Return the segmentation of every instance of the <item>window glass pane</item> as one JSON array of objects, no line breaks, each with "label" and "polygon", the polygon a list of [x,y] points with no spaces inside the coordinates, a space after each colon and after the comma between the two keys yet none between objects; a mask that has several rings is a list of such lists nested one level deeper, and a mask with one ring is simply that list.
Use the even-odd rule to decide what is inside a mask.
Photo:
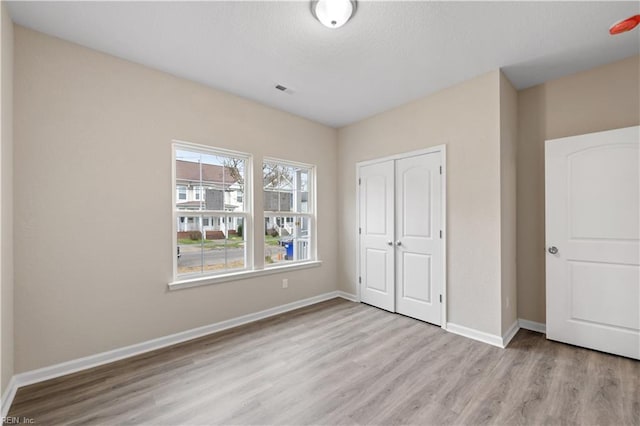
[{"label": "window glass pane", "polygon": [[306,169],[296,169],[295,172],[295,186],[296,190],[294,199],[295,209],[293,211],[301,213],[306,213],[310,212],[309,195],[309,189],[308,185],[309,177],[309,171]]},{"label": "window glass pane", "polygon": [[284,216],[271,216],[265,217],[265,265],[278,264],[294,261],[309,260],[310,258],[309,240],[310,224],[310,218],[306,217],[295,217],[282,215]]},{"label": "window glass pane", "polygon": [[178,216],[177,221],[177,254],[178,275],[207,274],[235,269],[243,269],[246,265],[246,235],[244,231],[243,217],[233,216]]},{"label": "window glass pane", "polygon": [[231,216],[213,216],[211,222],[211,226],[205,228],[205,241],[203,245],[204,267],[204,272],[214,272],[245,268],[246,264],[246,235],[244,231],[243,221],[243,217]]},{"label": "window glass pane", "polygon": [[269,163],[263,163],[263,178],[264,200],[264,211],[280,211],[280,190],[282,185],[281,183],[283,174],[281,165]]},{"label": "window glass pane", "polygon": [[177,251],[176,249],[178,273],[180,275],[198,273],[202,272],[202,231],[201,218],[198,216],[178,216],[177,221]]},{"label": "window glass pane", "polygon": [[[206,276],[252,267],[247,261],[247,242],[251,235],[246,235],[252,230],[244,228],[245,215],[236,213],[251,213],[248,209],[250,199],[245,198],[245,185],[252,184],[246,181],[249,162],[247,154],[239,153],[235,154],[213,148],[182,145],[175,144],[174,148],[175,162],[175,179],[176,203],[175,208],[177,240],[177,245],[174,249],[177,257],[177,269],[174,274],[182,279]],[[276,182],[281,178],[276,173]],[[205,210],[213,211],[205,214]]]},{"label": "window glass pane", "polygon": [[296,167],[266,162],[263,165],[263,170],[264,210],[275,212],[289,212],[306,213],[311,211],[309,200],[309,170],[305,168]]},{"label": "window glass pane", "polygon": [[245,211],[244,198],[245,173],[246,167],[245,160],[229,156],[208,154],[182,149],[176,149],[176,166],[177,208],[180,210],[195,211],[206,210]]}]

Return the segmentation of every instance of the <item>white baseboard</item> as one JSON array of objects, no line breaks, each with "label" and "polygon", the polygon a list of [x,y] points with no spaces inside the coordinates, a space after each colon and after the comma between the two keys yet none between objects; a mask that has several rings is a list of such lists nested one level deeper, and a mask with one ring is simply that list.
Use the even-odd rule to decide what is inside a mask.
[{"label": "white baseboard", "polygon": [[337,297],[339,297],[345,299],[349,301],[355,302],[359,302],[357,295],[341,291],[337,291]]},{"label": "white baseboard", "polygon": [[470,328],[453,323],[448,322],[446,328],[447,331],[469,338],[502,348],[504,348],[503,343],[503,336],[495,335]]},{"label": "white baseboard", "polygon": [[507,346],[520,329],[520,320],[516,320],[505,333],[503,336],[495,335],[453,323],[447,323],[446,330],[453,333],[498,347],[505,349]]},{"label": "white baseboard", "polygon": [[516,320],[503,336],[502,339],[502,348],[506,348],[510,342],[520,329],[518,320]]},{"label": "white baseboard", "polygon": [[520,328],[544,334],[546,334],[546,324],[532,321],[523,319],[518,319],[518,323]]},{"label": "white baseboard", "polygon": [[4,394],[2,395],[0,413],[1,417],[4,419],[7,415],[10,407],[16,394],[18,387],[16,377],[15,375],[11,377]]},{"label": "white baseboard", "polygon": [[113,362],[180,343],[238,326],[246,324],[331,299],[338,297],[355,302],[357,297],[348,293],[340,291],[333,291],[327,293],[234,318],[143,342],[45,367],[17,374],[12,377],[5,393],[2,397],[2,417],[6,416],[12,403],[18,388]]}]

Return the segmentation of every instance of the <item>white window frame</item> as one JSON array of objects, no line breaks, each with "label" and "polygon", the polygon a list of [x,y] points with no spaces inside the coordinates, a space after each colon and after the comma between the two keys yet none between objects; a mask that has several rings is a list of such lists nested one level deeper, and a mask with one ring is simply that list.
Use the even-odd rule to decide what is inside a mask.
[{"label": "white window frame", "polygon": [[[172,176],[171,182],[172,188],[171,207],[172,257],[173,261],[172,280],[168,284],[169,290],[176,290],[245,279],[317,267],[322,266],[322,261],[318,260],[317,249],[317,204],[316,169],[315,165],[284,160],[277,158],[255,158],[250,154],[216,147],[177,140],[173,140],[171,146]],[[310,225],[309,260],[281,263],[264,267],[264,222],[263,217],[257,217],[254,194],[255,190],[263,191],[263,182],[262,177],[256,181],[254,171],[256,167],[261,167],[264,162],[272,162],[297,167],[310,168],[308,202],[311,206],[309,213],[301,214],[289,212],[280,216],[303,216],[312,214]],[[178,210],[176,206],[177,201],[176,180],[176,149],[182,149],[208,154],[229,156],[245,159],[245,181],[243,199],[245,207],[245,212],[215,211],[194,211]],[[191,276],[184,273],[178,277],[177,270],[177,218],[181,216],[189,216],[189,212],[193,216],[242,216],[245,239],[245,268],[229,270],[207,274],[196,273]],[[255,223],[256,217],[260,219],[259,229]]]},{"label": "white window frame", "polygon": [[[309,258],[301,260],[270,264],[265,264],[264,269],[280,268],[313,262],[317,262],[317,212],[316,179],[316,165],[298,162],[272,157],[263,157],[262,166],[266,163],[275,164],[284,166],[308,169],[308,178],[307,185],[308,189],[307,208],[307,213],[296,212],[274,211],[265,211],[262,205],[263,213],[263,219],[271,217],[282,217],[305,218],[309,218]],[[262,239],[262,246],[264,249],[264,229],[261,233]],[[263,176],[261,176],[260,181],[263,188]]]},{"label": "white window frame", "polygon": [[[172,209],[172,219],[173,267],[173,280],[170,286],[179,283],[208,280],[220,277],[245,273],[254,269],[253,248],[255,238],[253,234],[253,209],[251,192],[253,184],[253,157],[246,153],[175,140],[172,144],[172,186],[176,188],[176,150],[184,150],[209,155],[227,156],[241,159],[245,161],[244,176],[244,192],[245,196],[244,211],[240,212],[224,211],[224,204],[222,210],[178,210],[176,203],[177,191],[173,190]],[[178,274],[176,247],[178,247],[177,238],[177,221],[180,216],[187,217],[191,216],[195,217],[236,216],[243,217],[243,223],[247,224],[245,238],[245,250],[244,267],[231,270],[225,270],[208,273]]]}]

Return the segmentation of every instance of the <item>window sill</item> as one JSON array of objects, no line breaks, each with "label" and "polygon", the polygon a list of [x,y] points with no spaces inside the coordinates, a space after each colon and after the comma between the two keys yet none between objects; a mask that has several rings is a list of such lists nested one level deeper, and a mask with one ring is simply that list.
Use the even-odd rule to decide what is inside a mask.
[{"label": "window sill", "polygon": [[317,260],[315,261],[308,261],[292,264],[280,266],[274,266],[259,270],[244,271],[218,275],[173,281],[168,284],[169,290],[176,290],[233,281],[280,273],[317,267],[322,266],[322,261]]}]

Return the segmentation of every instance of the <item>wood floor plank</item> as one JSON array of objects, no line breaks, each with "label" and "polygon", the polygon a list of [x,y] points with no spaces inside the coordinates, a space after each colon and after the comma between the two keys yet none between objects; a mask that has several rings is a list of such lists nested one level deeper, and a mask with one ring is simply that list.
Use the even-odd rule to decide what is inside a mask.
[{"label": "wood floor plank", "polygon": [[545,340],[542,334],[521,330],[505,350],[448,333],[441,328],[361,304],[336,299],[96,368],[19,389],[9,415],[30,418],[43,425],[177,425],[268,425],[478,425],[483,424],[536,425],[640,425],[640,362]]}]

